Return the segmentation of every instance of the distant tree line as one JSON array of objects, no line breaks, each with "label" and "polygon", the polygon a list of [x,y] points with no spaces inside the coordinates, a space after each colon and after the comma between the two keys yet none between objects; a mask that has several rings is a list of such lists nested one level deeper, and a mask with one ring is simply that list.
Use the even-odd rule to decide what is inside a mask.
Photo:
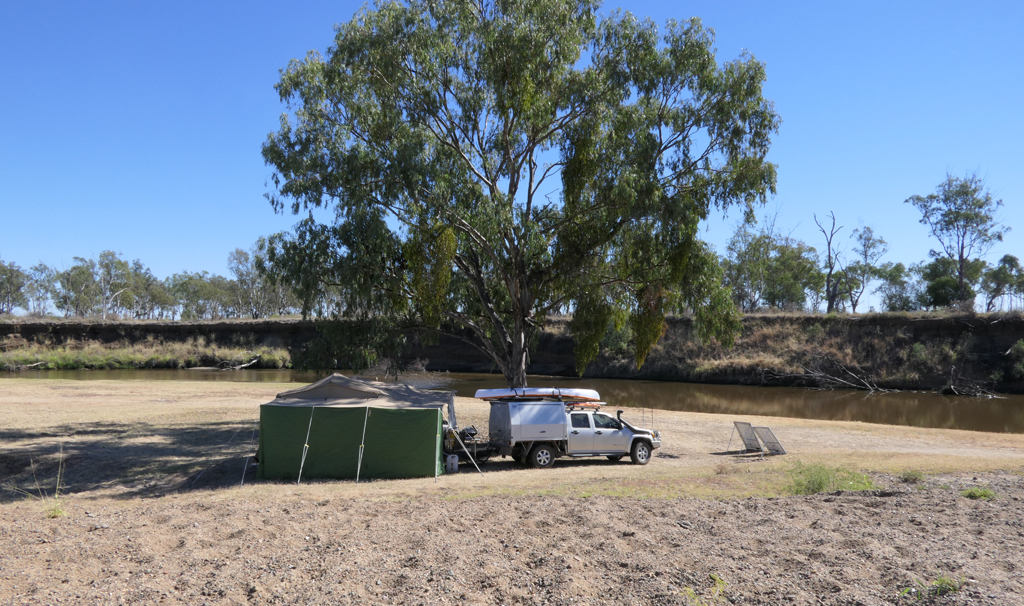
[{"label": "distant tree line", "polygon": [[878,294],[881,311],[908,311],[953,308],[992,311],[1024,308],[1024,269],[1016,256],[1007,254],[992,265],[983,258],[1009,229],[995,216],[1003,202],[993,198],[976,174],[960,178],[948,175],[932,195],[911,197],[905,201],[921,211],[921,223],[927,226],[938,246],[929,252],[930,260],[908,265],[884,260],[889,244],[869,226],[853,229],[843,240],[843,229],[832,212],[827,219],[813,217],[821,235],[819,248],[780,233],[772,220],[762,222],[746,221],[737,227],[721,260],[736,305],[746,312],[768,309],[815,311],[862,311],[865,294]]},{"label": "distant tree line", "polygon": [[[938,246],[929,252],[930,260],[909,264],[884,260],[889,244],[868,225],[845,233],[833,212],[826,217],[813,217],[821,235],[816,247],[780,232],[774,220],[746,221],[737,227],[720,259],[726,285],[730,287],[734,304],[744,312],[764,310],[862,312],[866,294],[877,294],[880,311],[910,311],[955,308],[991,312],[1024,308],[1024,268],[1017,256],[1006,254],[993,264],[983,258],[1008,230],[995,216],[1003,201],[995,200],[975,174],[960,178],[949,175],[930,196],[912,196],[905,201],[921,211],[921,223],[927,226]],[[33,316],[96,317],[106,319],[212,320],[226,318],[263,318],[301,313],[305,316],[326,317],[344,311],[345,284],[288,284],[288,268],[267,258],[268,241],[262,237],[249,251],[237,249],[228,256],[230,278],[205,272],[180,272],[160,281],[139,259],[129,262],[113,251],[104,251],[95,259],[75,257],[72,267],[60,271],[41,263],[26,269],[0,258],[0,316],[21,308]]]},{"label": "distant tree line", "polygon": [[181,272],[161,280],[140,260],[128,261],[114,251],[103,251],[94,259],[75,257],[70,268],[60,270],[41,263],[25,269],[14,263],[0,260],[0,314],[11,314],[19,308],[34,316],[58,315],[68,318],[195,320],[212,320],[228,318],[262,318],[295,314],[299,311],[299,305],[291,289],[259,269],[261,262],[260,241],[249,251],[237,249],[228,255],[230,278],[205,272]]}]

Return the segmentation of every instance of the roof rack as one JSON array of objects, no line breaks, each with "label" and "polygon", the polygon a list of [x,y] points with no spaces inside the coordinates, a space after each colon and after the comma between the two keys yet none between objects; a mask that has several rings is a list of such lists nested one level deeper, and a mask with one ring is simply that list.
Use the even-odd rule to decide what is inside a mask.
[{"label": "roof rack", "polygon": [[597,410],[604,406],[604,402],[577,402],[566,402],[566,409],[570,411],[573,410]]}]

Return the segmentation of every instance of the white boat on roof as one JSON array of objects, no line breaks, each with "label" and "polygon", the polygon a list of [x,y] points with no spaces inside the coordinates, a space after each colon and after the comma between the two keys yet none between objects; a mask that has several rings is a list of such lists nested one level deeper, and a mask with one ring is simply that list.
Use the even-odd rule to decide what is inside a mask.
[{"label": "white boat on roof", "polygon": [[522,399],[560,399],[564,401],[599,401],[600,397],[597,391],[588,389],[544,387],[540,388],[482,389],[476,391],[475,398],[487,400]]}]

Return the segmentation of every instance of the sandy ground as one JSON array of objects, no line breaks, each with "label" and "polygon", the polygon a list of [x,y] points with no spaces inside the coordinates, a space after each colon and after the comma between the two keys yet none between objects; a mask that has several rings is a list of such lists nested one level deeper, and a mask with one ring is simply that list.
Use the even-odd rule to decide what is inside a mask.
[{"label": "sandy ground", "polygon": [[[1024,604],[1024,585],[1018,573],[1024,559],[1024,436],[776,418],[654,412],[653,426],[663,432],[664,445],[646,467],[600,460],[559,460],[551,470],[522,469],[508,459],[487,463],[483,475],[468,471],[439,478],[354,483],[349,481],[288,484],[255,481],[254,467],[247,467],[259,404],[290,386],[248,383],[52,381],[0,380],[0,483],[36,494],[35,498],[8,489],[0,495],[0,604],[340,604],[373,603],[418,604],[890,604],[915,602],[915,595],[901,591],[946,577],[964,585],[958,592],[929,598],[935,604]],[[820,462],[869,473],[878,490],[787,497],[793,465]],[[790,454],[764,460],[727,453],[733,419],[771,426]],[[487,405],[461,398],[457,404],[461,423],[486,428]],[[47,518],[62,451],[64,464],[64,517]],[[970,500],[959,493],[967,487],[987,487],[997,494],[993,500]],[[651,426],[650,411],[626,409],[625,418]],[[920,483],[901,483],[900,474],[911,469],[925,474]]]}]

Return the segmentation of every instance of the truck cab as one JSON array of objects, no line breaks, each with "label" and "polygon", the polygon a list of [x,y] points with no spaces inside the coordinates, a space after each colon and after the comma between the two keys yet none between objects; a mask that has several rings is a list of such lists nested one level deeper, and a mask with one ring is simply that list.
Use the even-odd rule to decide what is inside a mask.
[{"label": "truck cab", "polygon": [[621,418],[622,410],[615,416],[599,411],[604,402],[588,401],[566,401],[562,398],[539,398],[492,399],[489,426],[490,440],[496,444],[499,454],[512,457],[518,462],[540,468],[549,467],[557,457],[583,457],[602,456],[616,461],[628,455],[634,464],[643,465],[648,463],[653,451],[661,445],[660,432],[636,427]]}]

